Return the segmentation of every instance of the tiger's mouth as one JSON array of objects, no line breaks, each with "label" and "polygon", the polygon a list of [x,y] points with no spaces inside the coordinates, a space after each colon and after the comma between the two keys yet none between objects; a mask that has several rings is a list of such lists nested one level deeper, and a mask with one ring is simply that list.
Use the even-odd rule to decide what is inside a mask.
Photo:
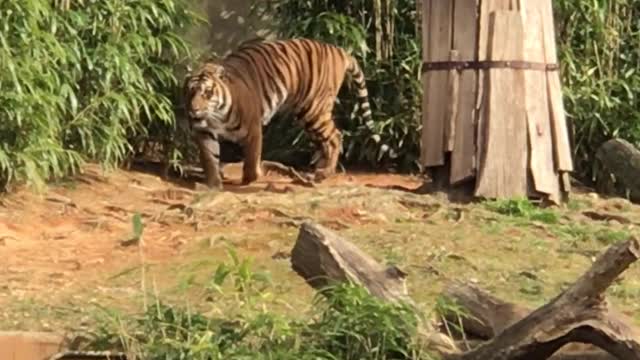
[{"label": "tiger's mouth", "polygon": [[205,118],[196,118],[192,117],[190,122],[191,126],[191,128],[195,131],[200,131],[207,130],[208,128],[208,124]]}]

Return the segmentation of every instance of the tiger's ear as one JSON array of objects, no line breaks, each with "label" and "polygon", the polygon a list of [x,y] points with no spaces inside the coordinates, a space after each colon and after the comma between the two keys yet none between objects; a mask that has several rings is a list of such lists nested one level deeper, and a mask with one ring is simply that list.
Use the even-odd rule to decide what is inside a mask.
[{"label": "tiger's ear", "polygon": [[204,71],[212,76],[220,78],[224,77],[226,74],[224,67],[220,64],[215,63],[211,62],[207,62],[204,67]]}]

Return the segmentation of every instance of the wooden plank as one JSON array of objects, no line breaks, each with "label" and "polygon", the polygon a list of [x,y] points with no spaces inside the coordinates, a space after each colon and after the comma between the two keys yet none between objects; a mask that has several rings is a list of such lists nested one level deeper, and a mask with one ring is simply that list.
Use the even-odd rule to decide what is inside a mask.
[{"label": "wooden plank", "polygon": [[[488,75],[487,111],[486,124],[487,128],[486,137],[486,154],[485,163],[479,174],[476,189],[476,196],[488,198],[505,198],[526,196],[527,190],[527,160],[528,156],[527,129],[524,95],[524,74],[522,70],[506,69],[490,69]],[[490,45],[489,60],[508,60],[522,58],[523,54],[524,27],[522,18],[519,12],[497,10],[490,15]]]},{"label": "wooden plank", "polygon": [[[557,170],[565,172],[573,171],[573,162],[565,111],[563,101],[562,89],[560,73],[557,71],[547,73],[547,83],[550,102],[550,107],[552,118],[552,126],[555,149],[556,165]],[[530,1],[536,4],[540,10],[542,24],[544,31],[543,37],[544,41],[545,57],[547,63],[556,63],[558,59],[556,47],[552,4],[551,0]]]},{"label": "wooden plank", "polygon": [[[450,69],[448,76],[448,97],[447,110],[445,118],[445,127],[444,131],[445,139],[445,151],[449,152],[453,152],[456,134],[456,120],[458,116],[459,90],[459,86],[460,82],[459,73],[456,69]],[[452,61],[459,61],[459,54],[457,50],[451,50],[449,59]]]},{"label": "wooden plank", "polygon": [[[423,75],[423,124],[421,142],[421,164],[425,167],[444,165],[444,127],[446,112],[446,106],[448,99],[447,92],[441,90],[447,86],[448,71],[429,71]],[[425,0],[423,8],[423,61],[448,61],[451,44],[452,5],[454,0]]]},{"label": "wooden plank", "polygon": [[[530,156],[529,165],[532,175],[534,188],[538,192],[548,195],[550,200],[556,203],[560,203],[560,190],[559,175],[555,168],[553,137],[549,108],[549,102],[547,94],[547,76],[545,72],[535,71],[525,71],[525,99]],[[524,56],[521,60],[536,62],[544,62],[545,58],[542,23],[539,11],[535,4],[540,0],[525,1],[521,0],[522,12],[526,31],[524,35]]]},{"label": "wooden plank", "polygon": [[[460,75],[458,90],[459,97],[456,114],[454,126],[456,130],[451,158],[451,166],[450,181],[452,185],[468,179],[475,175],[476,163],[476,117],[475,104],[477,93],[477,72],[473,70],[465,70]],[[454,7],[454,17],[453,48],[458,51],[460,60],[475,61],[478,57],[477,43],[478,39],[478,0],[456,0]]]},{"label": "wooden plank", "polygon": [[[478,81],[476,107],[476,153],[476,172],[479,173],[485,162],[485,155],[486,143],[485,134],[487,130],[485,118],[486,116],[487,90],[487,82],[488,70],[480,70],[477,74]],[[510,5],[509,0],[481,0],[479,15],[479,23],[478,44],[477,55],[480,62],[489,59],[489,43],[490,15],[493,10],[508,10]]]}]

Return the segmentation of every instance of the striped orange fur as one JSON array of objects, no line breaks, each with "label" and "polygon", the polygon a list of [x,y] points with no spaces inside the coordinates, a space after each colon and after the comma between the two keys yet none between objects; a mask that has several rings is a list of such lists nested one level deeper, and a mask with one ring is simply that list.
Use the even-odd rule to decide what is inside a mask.
[{"label": "striped orange fur", "polygon": [[199,147],[209,186],[221,186],[218,137],[241,144],[244,151],[243,184],[251,183],[261,177],[262,128],[278,113],[286,112],[298,119],[322,155],[316,165],[315,180],[322,180],[334,174],[342,147],[342,137],[334,122],[332,114],[337,96],[347,73],[356,85],[362,116],[367,120],[372,118],[364,74],[355,58],[339,47],[309,39],[286,40],[245,43],[218,62],[208,62],[186,78],[184,86],[186,105],[191,128]]}]

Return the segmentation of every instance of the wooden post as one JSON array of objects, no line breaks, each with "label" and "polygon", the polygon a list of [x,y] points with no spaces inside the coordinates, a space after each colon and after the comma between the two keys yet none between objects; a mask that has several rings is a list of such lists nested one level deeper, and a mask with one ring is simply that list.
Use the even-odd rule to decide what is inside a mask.
[{"label": "wooden post", "polygon": [[[449,98],[443,89],[447,89],[448,77],[448,72],[444,71],[424,73],[425,79],[423,83],[423,102],[424,106],[423,117],[422,147],[421,160],[423,166],[430,167],[444,165],[445,139],[445,121],[447,105]],[[451,24],[453,0],[423,0],[423,59],[428,62],[449,60],[451,48],[450,44],[452,32]]]},{"label": "wooden post", "polygon": [[475,185],[465,190],[471,195],[483,198],[535,197],[559,204],[570,190],[568,174],[573,168],[568,132],[564,111],[556,49],[551,0],[422,0],[423,48],[423,114],[421,164],[425,169],[434,169],[434,183],[454,186],[471,181]]}]

